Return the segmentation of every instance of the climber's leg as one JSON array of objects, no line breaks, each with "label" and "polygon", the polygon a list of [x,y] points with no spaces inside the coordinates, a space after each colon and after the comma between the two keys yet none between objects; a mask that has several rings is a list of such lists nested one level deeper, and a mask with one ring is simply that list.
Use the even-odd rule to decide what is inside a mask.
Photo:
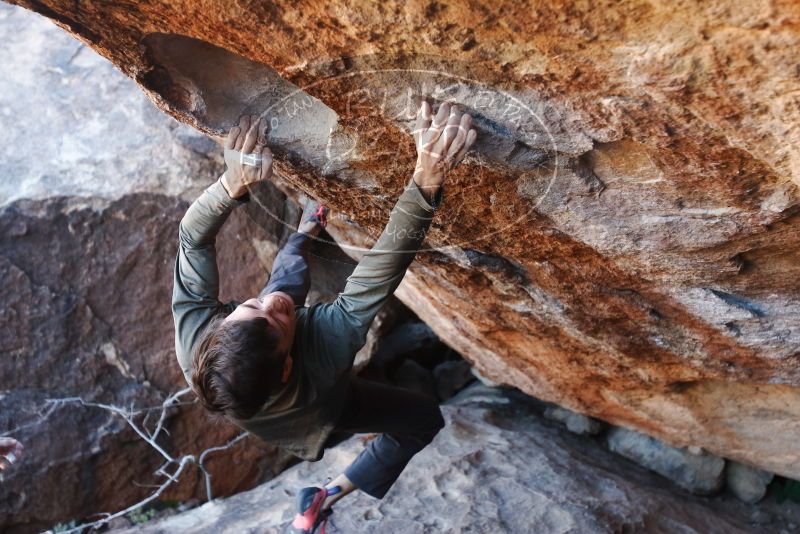
[{"label": "climber's leg", "polygon": [[308,264],[306,256],[307,249],[310,245],[311,238],[305,233],[295,232],[289,238],[276,257],[273,263],[273,268],[267,284],[258,296],[262,296],[277,291],[281,291],[290,295],[296,306],[303,306],[310,286],[310,277]]},{"label": "climber's leg", "polygon": [[310,278],[307,257],[307,252],[312,240],[326,224],[327,209],[310,199],[306,204],[297,231],[290,236],[276,257],[273,263],[273,268],[265,288],[261,291],[260,296],[277,291],[281,291],[291,296],[296,306],[303,306],[310,286]]},{"label": "climber's leg", "polygon": [[[332,488],[337,480],[344,480],[353,486],[376,498],[382,498],[397,479],[413,456],[430,443],[444,424],[441,411],[435,398],[412,391],[353,377],[344,414],[335,428],[337,432],[348,433],[382,432],[378,437],[372,440],[340,477],[328,484]],[[343,495],[334,495],[326,503],[327,507]]]},{"label": "climber's leg", "polygon": [[336,487],[340,489],[338,493],[328,497],[325,502],[324,508],[329,508],[337,501],[358,488],[350,481],[344,473],[338,476],[325,485],[325,488],[329,490]]}]

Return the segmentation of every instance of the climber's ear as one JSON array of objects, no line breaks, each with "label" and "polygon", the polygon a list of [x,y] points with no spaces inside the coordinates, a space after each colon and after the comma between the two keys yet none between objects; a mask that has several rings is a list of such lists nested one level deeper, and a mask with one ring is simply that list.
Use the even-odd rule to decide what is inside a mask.
[{"label": "climber's ear", "polygon": [[283,369],[282,372],[281,383],[285,384],[288,380],[292,368],[293,362],[292,356],[288,353],[284,359]]}]

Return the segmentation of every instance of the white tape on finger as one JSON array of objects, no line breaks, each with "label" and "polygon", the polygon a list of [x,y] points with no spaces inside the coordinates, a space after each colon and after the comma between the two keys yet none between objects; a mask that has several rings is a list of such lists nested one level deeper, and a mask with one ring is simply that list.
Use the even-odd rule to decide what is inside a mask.
[{"label": "white tape on finger", "polygon": [[261,153],[246,153],[230,149],[224,149],[224,158],[227,165],[230,168],[236,163],[247,166],[260,167],[263,159]]},{"label": "white tape on finger", "polygon": [[248,154],[244,153],[240,153],[240,163],[243,165],[247,165],[256,167],[260,166],[262,162],[262,158],[261,154],[248,153]]}]

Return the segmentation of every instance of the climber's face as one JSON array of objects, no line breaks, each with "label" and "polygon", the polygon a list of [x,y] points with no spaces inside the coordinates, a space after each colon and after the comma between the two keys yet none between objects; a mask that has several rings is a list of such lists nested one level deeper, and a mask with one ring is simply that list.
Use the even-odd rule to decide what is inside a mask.
[{"label": "climber's face", "polygon": [[296,322],[294,303],[288,294],[281,292],[275,292],[256,298],[249,299],[238,306],[224,321],[232,321],[262,318],[266,320],[270,330],[279,340],[276,346],[276,353],[285,354],[282,382],[286,382],[292,367],[292,358],[290,353],[294,337]]}]

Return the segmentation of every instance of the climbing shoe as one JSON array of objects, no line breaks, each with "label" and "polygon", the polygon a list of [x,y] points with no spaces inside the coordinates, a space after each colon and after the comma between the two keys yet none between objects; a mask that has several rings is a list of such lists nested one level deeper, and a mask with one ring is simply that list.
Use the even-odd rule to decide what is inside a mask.
[{"label": "climbing shoe", "polygon": [[[323,510],[322,508],[326,498],[337,493],[342,489],[338,486],[329,489],[317,487],[309,487],[303,488],[298,492],[297,499],[297,513],[291,525],[291,532],[294,534],[325,534],[325,529],[328,518],[332,513],[332,509]],[[316,531],[320,528],[319,532]]]},{"label": "climbing shoe", "polygon": [[327,217],[329,210],[327,207],[309,198],[305,204],[301,219],[302,222],[310,221],[315,222],[323,228],[327,227]]}]

